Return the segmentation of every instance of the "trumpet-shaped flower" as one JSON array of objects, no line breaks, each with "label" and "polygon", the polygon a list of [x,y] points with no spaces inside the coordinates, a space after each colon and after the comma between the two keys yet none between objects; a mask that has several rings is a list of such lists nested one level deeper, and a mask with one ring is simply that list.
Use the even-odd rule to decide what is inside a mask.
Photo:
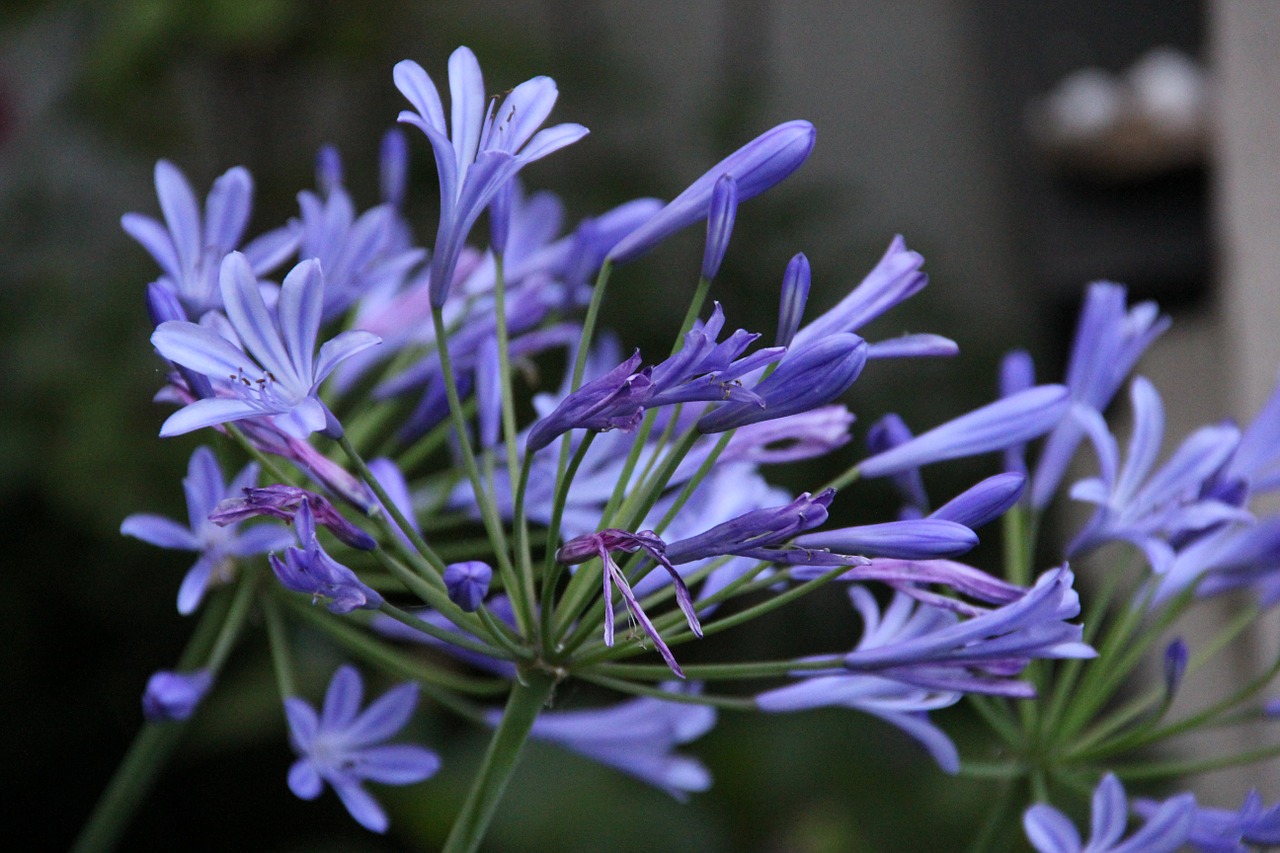
[{"label": "trumpet-shaped flower", "polygon": [[284,432],[301,439],[320,429],[335,439],[342,434],[341,427],[318,397],[318,387],[341,361],[380,342],[378,337],[363,330],[344,331],[315,350],[323,305],[324,280],[318,261],[302,261],[286,276],[281,289],[275,316],[268,310],[256,278],[245,256],[233,252],[222,262],[220,283],[227,316],[244,349],[203,325],[179,321],[163,322],[152,335],[152,342],[163,357],[214,379],[217,396],[192,402],[165,420],[160,436],[173,436],[204,427],[248,418],[267,417]]},{"label": "trumpet-shaped flower", "polygon": [[199,552],[200,557],[188,571],[179,590],[177,604],[179,613],[187,615],[198,607],[206,591],[212,584],[229,580],[236,558],[263,553],[286,545],[293,537],[287,529],[274,525],[257,525],[240,532],[235,525],[221,526],[210,520],[209,516],[220,502],[252,486],[258,478],[258,465],[250,463],[228,485],[211,448],[201,446],[192,454],[183,486],[187,501],[189,521],[187,526],[162,516],[142,513],[130,515],[121,524],[121,533],[164,548]]},{"label": "trumpet-shaped flower", "polygon": [[[240,166],[230,169],[216,180],[206,200],[203,218],[195,194],[180,170],[169,161],[159,160],[155,168],[155,185],[165,223],[142,214],[130,213],[122,217],[121,226],[152,255],[165,273],[159,282],[176,296],[193,317],[222,306],[216,272],[224,257],[239,246],[250,216],[254,184],[249,172]],[[250,243],[243,250],[255,274],[269,273],[286,260],[298,246],[298,233],[291,227],[287,226],[263,235]]]},{"label": "trumpet-shaped flower", "polygon": [[359,580],[352,570],[333,559],[323,548],[316,537],[315,521],[309,504],[303,501],[294,515],[295,528],[301,547],[287,547],[283,560],[272,554],[269,558],[270,565],[282,585],[291,590],[312,595],[314,599],[324,598],[330,601],[329,610],[334,613],[347,613],[355,609],[378,609],[384,601],[379,593]]},{"label": "trumpet-shaped flower", "polygon": [[478,61],[467,47],[458,47],[448,62],[451,99],[451,120],[447,123],[438,89],[421,66],[407,59],[394,66],[394,83],[414,108],[400,113],[399,120],[422,129],[431,144],[439,176],[441,211],[430,272],[430,298],[433,308],[444,305],[464,242],[473,224],[501,188],[524,166],[582,138],[588,131],[579,124],[566,123],[539,130],[554,105],[558,94],[554,81],[542,75],[518,84],[499,104],[496,98],[488,102]]},{"label": "trumpet-shaped flower", "polygon": [[440,761],[435,753],[416,745],[382,743],[405,726],[417,702],[417,686],[408,682],[392,688],[360,712],[364,685],[357,670],[349,666],[341,666],[332,678],[326,693],[323,708],[319,715],[306,700],[290,696],[283,701],[292,745],[299,757],[288,772],[288,788],[302,800],[316,799],[327,781],[355,820],[370,831],[382,833],[388,828],[388,818],[379,804],[362,786],[365,781],[396,785],[412,784],[427,779],[437,771]]}]

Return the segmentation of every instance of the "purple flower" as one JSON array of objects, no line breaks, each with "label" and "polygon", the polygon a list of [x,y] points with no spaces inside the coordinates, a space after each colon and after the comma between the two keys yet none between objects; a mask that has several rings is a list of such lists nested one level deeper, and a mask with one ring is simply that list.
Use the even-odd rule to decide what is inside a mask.
[{"label": "purple flower", "polygon": [[[999,380],[999,392],[1001,397],[1007,397],[1028,389],[1035,385],[1034,364],[1029,353],[1023,350],[1015,350],[1006,354],[1001,362]],[[1027,468],[1025,458],[1025,445],[1020,443],[1005,449],[1005,470],[1027,475]]]},{"label": "purple flower", "polygon": [[324,280],[317,260],[302,261],[284,278],[275,317],[267,308],[252,269],[243,254],[231,253],[222,263],[220,281],[227,317],[243,345],[243,350],[207,327],[188,322],[165,322],[152,334],[152,342],[163,357],[216,379],[219,396],[194,401],[169,417],[161,428],[161,436],[172,436],[213,425],[249,418],[269,416],[274,424],[290,435],[301,438],[321,429],[334,438],[341,436],[341,427],[318,397],[318,386],[341,361],[380,342],[373,333],[355,330],[343,332],[320,347],[318,359],[315,352],[323,302]]},{"label": "purple flower", "polygon": [[972,529],[983,526],[1001,516],[1017,503],[1023,493],[1027,478],[1022,474],[1007,472],[987,478],[963,492],[930,514],[928,518],[954,521]]},{"label": "purple flower", "polygon": [[[709,731],[716,722],[716,711],[710,707],[641,696],[607,708],[586,710],[546,711],[538,716],[531,731],[531,737],[552,742],[606,765],[611,766],[662,789],[678,800],[686,801],[690,792],[706,791],[711,785],[711,775],[699,761],[674,753],[675,746],[692,741]],[[677,693],[677,686],[665,683],[663,689]]]},{"label": "purple flower", "polygon": [[1203,488],[1231,456],[1239,442],[1239,431],[1232,425],[1207,426],[1193,433],[1158,471],[1151,473],[1163,440],[1164,410],[1158,393],[1148,380],[1138,376],[1130,387],[1135,419],[1125,464],[1120,465],[1117,444],[1098,412],[1080,407],[1075,412],[1097,449],[1102,476],[1075,483],[1070,496],[1099,506],[1092,519],[1071,545],[1067,554],[1074,555],[1109,541],[1128,541],[1142,549],[1156,574],[1168,573],[1176,551],[1171,541],[1183,535],[1203,531],[1229,521],[1252,521],[1249,512],[1212,498],[1201,499]]},{"label": "purple flower", "polygon": [[779,563],[833,566],[842,564],[855,565],[866,561],[856,557],[785,546],[788,540],[804,531],[820,525],[826,521],[828,508],[835,493],[831,488],[814,497],[805,492],[787,505],[754,510],[717,525],[695,536],[672,542],[666,546],[666,556],[674,565],[718,556],[733,555]]},{"label": "purple flower", "polygon": [[554,81],[544,76],[535,77],[514,87],[501,102],[487,99],[479,63],[467,47],[459,47],[448,60],[452,119],[447,123],[437,88],[420,65],[407,59],[394,66],[394,83],[415,109],[400,112],[399,120],[422,129],[431,144],[439,176],[441,209],[430,273],[430,297],[433,308],[444,305],[463,244],[473,224],[501,188],[524,166],[582,138],[588,130],[580,125],[567,123],[538,131],[550,113],[558,94]]},{"label": "purple flower", "polygon": [[856,331],[869,322],[926,287],[929,278],[919,270],[924,261],[922,256],[906,247],[902,236],[896,236],[874,269],[838,304],[799,330],[791,345],[795,348],[801,348],[836,334]]},{"label": "purple flower", "polygon": [[725,173],[715,183],[712,193],[707,223],[707,236],[701,270],[701,278],[709,281],[715,278],[727,249],[732,232],[738,203],[737,183],[732,174]]},{"label": "purple flower", "polygon": [[257,525],[239,533],[234,525],[222,527],[209,520],[209,515],[226,496],[240,493],[257,481],[259,466],[250,463],[227,485],[213,450],[203,446],[196,449],[190,458],[187,477],[183,481],[189,516],[188,526],[154,514],[134,514],[126,518],[121,525],[121,533],[164,548],[199,552],[200,557],[188,571],[179,589],[177,603],[179,613],[186,615],[196,610],[210,584],[229,581],[236,558],[267,552],[283,546],[293,539],[288,530],[274,525]]},{"label": "purple flower", "polygon": [[301,505],[307,504],[315,522],[325,527],[346,544],[358,549],[371,550],[376,547],[376,541],[364,531],[350,522],[323,496],[295,486],[277,484],[258,488],[244,487],[240,496],[227,498],[221,501],[208,516],[211,522],[223,526],[258,516],[267,516],[291,523]]},{"label": "purple flower", "polygon": [[1280,600],[1280,517],[1272,516],[1251,525],[1226,525],[1196,538],[1178,550],[1164,574],[1158,577],[1154,602],[1159,603],[1191,585],[1198,584],[1196,591],[1199,597],[1208,597],[1251,586],[1264,606],[1268,607]]},{"label": "purple flower", "polygon": [[1050,805],[1039,803],[1029,807],[1023,816],[1023,825],[1029,840],[1039,853],[1174,853],[1188,840],[1195,816],[1196,806],[1193,794],[1184,794],[1170,799],[1149,816],[1144,826],[1128,838],[1123,839],[1128,820],[1128,803],[1123,786],[1113,774],[1108,773],[1095,790],[1092,801],[1091,832],[1087,845],[1081,841],[1078,831],[1066,815]]},{"label": "purple flower", "polygon": [[723,175],[732,175],[736,182],[739,203],[754,197],[783,180],[801,166],[812,150],[817,133],[809,122],[797,120],[784,123],[765,132],[715,165],[642,225],[617,243],[609,253],[608,260],[621,264],[636,259],[673,234],[709,215],[714,187]]},{"label": "purple flower", "polygon": [[981,407],[859,463],[858,469],[864,477],[886,476],[934,462],[976,455],[1009,447],[1026,441],[1050,430],[1061,420],[1068,408],[1067,389],[1060,385],[1045,385],[1032,388]]},{"label": "purple flower", "polygon": [[901,559],[926,559],[960,554],[972,549],[978,542],[978,538],[972,530],[954,521],[926,518],[863,525],[816,532],[797,537],[794,543],[799,548],[830,549],[843,554],[893,557]]},{"label": "purple flower", "polygon": [[807,257],[802,253],[798,253],[789,262],[785,271],[781,291],[778,323],[775,346],[790,346],[799,328],[810,291],[811,277],[811,269]]},{"label": "purple flower", "polygon": [[1064,621],[1078,615],[1080,608],[1071,573],[1065,567],[1044,573],[1030,590],[1016,601],[966,620],[946,624],[939,622],[929,631],[879,648],[859,648],[844,657],[844,666],[851,671],[872,672],[924,687],[1027,697],[1035,695],[1031,686],[1011,680],[1034,658],[1088,658],[1097,656],[1093,649],[1081,641],[1082,627]]},{"label": "purple flower", "polygon": [[638,350],[631,357],[600,377],[585,384],[564,399],[557,408],[534,424],[527,437],[526,453],[535,453],[568,430],[582,428],[601,431],[613,429],[634,430],[643,416],[644,405],[650,397],[653,385],[649,369],[636,373],[641,360]]},{"label": "purple flower", "polygon": [[463,611],[472,612],[478,608],[487,594],[492,576],[492,568],[482,561],[466,561],[447,565],[442,577],[449,599]]},{"label": "purple flower", "polygon": [[380,594],[359,580],[352,570],[336,561],[325,552],[316,537],[315,521],[309,504],[303,501],[295,514],[295,528],[301,547],[287,547],[283,561],[272,553],[268,561],[282,585],[291,590],[330,600],[329,611],[341,614],[357,609],[378,609],[384,601]]},{"label": "purple flower", "polygon": [[[890,480],[894,488],[905,503],[900,512],[901,517],[921,516],[926,513],[929,502],[919,468],[912,466],[891,475]],[[914,436],[901,417],[894,413],[888,413],[868,428],[866,438],[867,450],[873,454],[883,453],[908,441]]]},{"label": "purple flower", "polygon": [[409,682],[392,688],[361,712],[363,686],[359,672],[350,666],[339,667],[328,687],[320,715],[305,700],[290,696],[283,701],[293,747],[299,757],[288,772],[288,788],[302,800],[316,799],[327,781],[355,820],[370,831],[382,833],[389,827],[386,813],[361,784],[366,781],[397,785],[411,784],[427,779],[437,771],[440,763],[436,754],[418,745],[382,744],[407,724],[417,701],[417,686]]},{"label": "purple flower", "polygon": [[[1155,303],[1145,302],[1127,310],[1125,287],[1110,282],[1096,282],[1089,287],[1077,328],[1068,365],[1066,383],[1072,402],[1101,412],[1106,408],[1144,351],[1170,324],[1169,317],[1160,315]],[[1043,508],[1051,500],[1084,433],[1081,423],[1068,417],[1058,424],[1046,442],[1034,472],[1030,500],[1032,508]]]},{"label": "purple flower", "polygon": [[697,429],[704,434],[721,432],[751,424],[806,412],[829,403],[849,388],[857,378],[866,362],[867,346],[863,339],[853,334],[836,334],[824,338],[812,345],[799,350],[793,346],[778,363],[776,369],[751,389],[761,402],[727,402],[697,420]]},{"label": "purple flower", "polygon": [[1167,696],[1171,699],[1176,692],[1185,673],[1189,658],[1189,651],[1184,639],[1177,637],[1166,646],[1163,658],[1163,672]]},{"label": "purple flower", "polygon": [[[1269,848],[1280,845],[1280,804],[1266,808],[1256,788],[1247,794],[1241,807],[1234,811],[1217,808],[1196,808],[1192,825],[1187,842],[1205,853],[1242,853],[1259,848]],[[1139,799],[1132,804],[1138,814],[1149,819],[1166,805],[1158,801]]]},{"label": "purple flower", "polygon": [[[845,707],[874,715],[899,728],[920,742],[944,771],[955,774],[959,768],[959,755],[951,739],[928,719],[927,712],[950,706],[959,701],[962,692],[918,685],[895,679],[891,674],[856,673],[837,669],[799,671],[795,683],[759,694],[754,701],[765,712],[792,712],[823,707]],[[950,624],[953,618],[950,614],[930,608],[916,608],[906,595],[897,595],[882,614],[873,595],[862,586],[850,586],[849,597],[863,620],[863,633],[854,651],[894,645]]]},{"label": "purple flower", "polygon": [[716,303],[711,317],[704,323],[699,323],[686,334],[681,350],[651,369],[652,393],[644,403],[646,408],[685,402],[704,401],[709,402],[738,401],[760,406],[764,402],[755,391],[743,388],[739,379],[783,357],[785,350],[781,348],[764,348],[744,357],[739,357],[760,335],[737,329],[723,341],[718,341],[725,319],[720,304]]},{"label": "purple flower", "polygon": [[213,682],[213,674],[207,670],[183,673],[162,670],[156,672],[149,679],[142,700],[143,712],[146,719],[151,722],[180,721],[188,719],[205,696]]},{"label": "purple flower", "polygon": [[[155,185],[165,223],[141,214],[132,213],[122,216],[121,226],[153,256],[164,272],[160,283],[180,300],[192,317],[222,306],[217,281],[217,270],[224,257],[239,245],[250,216],[254,184],[249,172],[241,167],[233,167],[215,181],[207,199],[202,217],[192,188],[178,167],[161,159],[155,166]],[[254,273],[260,275],[272,271],[295,251],[298,239],[293,229],[285,227],[261,236],[245,247],[244,252]]]},{"label": "purple flower", "polygon": [[653,531],[641,531],[635,534],[613,528],[576,537],[564,543],[556,552],[555,560],[566,565],[574,565],[598,557],[602,563],[604,615],[604,642],[611,647],[614,641],[613,585],[617,586],[629,612],[653,641],[664,660],[674,673],[683,678],[684,674],[667,646],[641,607],[625,575],[609,553],[616,550],[632,553],[642,550],[666,570],[675,586],[677,602],[694,634],[701,637],[702,633],[698,618],[693,608],[691,595],[679,573],[665,556],[665,544]]}]

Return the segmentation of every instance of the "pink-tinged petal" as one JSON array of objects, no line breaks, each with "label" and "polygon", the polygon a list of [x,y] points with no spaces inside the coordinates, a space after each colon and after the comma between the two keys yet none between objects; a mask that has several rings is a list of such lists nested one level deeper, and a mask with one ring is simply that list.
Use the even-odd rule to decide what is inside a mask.
[{"label": "pink-tinged petal", "polygon": [[155,546],[169,549],[194,551],[200,549],[200,544],[191,530],[168,518],[152,514],[138,513],[129,516],[121,523],[120,534],[136,538]]},{"label": "pink-tinged petal", "polygon": [[375,799],[356,782],[345,780],[330,780],[333,788],[351,815],[359,824],[373,832],[385,833],[388,827],[387,816]]},{"label": "pink-tinged petal", "polygon": [[324,298],[324,280],[318,260],[311,259],[299,263],[288,273],[283,282],[277,307],[281,332],[289,360],[304,385],[310,385],[313,368],[313,361]]},{"label": "pink-tinged petal", "polygon": [[363,686],[359,672],[353,667],[345,665],[339,668],[331,680],[326,692],[321,718],[321,727],[326,731],[335,731],[347,728],[355,718],[362,700]]},{"label": "pink-tinged petal", "polygon": [[589,131],[586,127],[576,123],[563,123],[558,125],[539,131],[519,153],[516,158],[521,165],[533,162],[575,142],[588,135]]},{"label": "pink-tinged petal", "polygon": [[313,368],[312,389],[318,386],[334,369],[342,361],[358,353],[381,343],[381,338],[370,332],[362,330],[349,330],[339,334],[321,346]]},{"label": "pink-tinged petal", "polygon": [[193,402],[170,416],[161,427],[160,437],[169,437],[184,434],[198,429],[261,415],[265,412],[248,401],[232,398],[207,398]]},{"label": "pink-tinged petal", "polygon": [[132,237],[150,253],[165,273],[174,280],[180,279],[181,273],[179,261],[169,231],[159,222],[151,217],[135,213],[128,213],[121,217],[121,225],[124,231]]},{"label": "pink-tinged petal", "polygon": [[421,119],[443,135],[447,136],[448,130],[441,100],[437,88],[426,71],[417,63],[411,60],[404,60],[394,65],[393,78],[396,87],[410,102],[417,111]]},{"label": "pink-tinged petal", "polygon": [[293,764],[288,773],[288,785],[292,793],[304,800],[312,800],[318,797],[322,790],[322,780],[313,764],[305,759],[300,759]]},{"label": "pink-tinged petal", "polygon": [[389,690],[372,703],[355,719],[346,728],[347,744],[352,747],[363,746],[390,738],[406,724],[411,716],[417,701],[417,686],[410,681]]},{"label": "pink-tinged petal", "polygon": [[216,456],[208,446],[201,446],[194,451],[189,461],[187,476],[183,479],[183,487],[188,508],[191,531],[198,531],[207,522],[208,516],[219,502],[225,497],[226,491],[222,476],[222,471]]},{"label": "pink-tinged petal", "polygon": [[155,168],[155,185],[161,208],[174,245],[179,267],[184,270],[193,268],[199,259],[201,251],[201,237],[200,216],[196,198],[189,184],[179,169],[167,160],[159,160]]},{"label": "pink-tinged petal", "polygon": [[199,560],[188,570],[180,586],[177,598],[177,610],[182,615],[189,615],[197,609],[208,587],[214,566],[213,561],[207,556],[201,556]]},{"label": "pink-tinged petal", "polygon": [[219,279],[226,314],[248,352],[252,354],[265,371],[272,374],[277,382],[293,388],[306,385],[291,362],[275,323],[265,304],[257,279],[244,255],[233,251],[222,261]]},{"label": "pink-tinged petal", "polygon": [[478,61],[472,51],[464,46],[456,49],[451,55],[448,62],[448,71],[451,101],[451,119],[450,134],[455,152],[459,175],[465,173],[467,167],[476,157],[487,102],[481,70]]},{"label": "pink-tinged petal", "polygon": [[204,245],[222,250],[230,250],[239,244],[250,216],[253,190],[253,182],[249,172],[244,167],[233,167],[216,180],[206,200],[204,228]]},{"label": "pink-tinged petal", "polygon": [[1036,804],[1027,809],[1023,817],[1024,830],[1031,844],[1040,853],[1074,853],[1082,849],[1082,842],[1078,832],[1069,819],[1056,809],[1045,804]]},{"label": "pink-tinged petal", "polygon": [[362,761],[359,771],[363,777],[378,783],[400,785],[417,783],[431,777],[439,770],[440,760],[435,753],[423,747],[412,745],[388,745],[361,750]]}]

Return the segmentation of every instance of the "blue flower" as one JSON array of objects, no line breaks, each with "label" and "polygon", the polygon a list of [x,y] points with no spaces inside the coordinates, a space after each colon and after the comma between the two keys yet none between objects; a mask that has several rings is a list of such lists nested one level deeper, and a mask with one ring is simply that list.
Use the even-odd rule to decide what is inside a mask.
[{"label": "blue flower", "polygon": [[783,123],[763,133],[712,167],[642,225],[618,242],[609,253],[608,259],[619,264],[636,259],[673,234],[709,215],[714,189],[723,175],[731,175],[737,183],[737,198],[740,203],[754,197],[780,182],[800,167],[811,153],[817,133],[808,121],[797,120]]},{"label": "blue flower", "polygon": [[[1080,404],[1098,411],[1104,411],[1138,360],[1152,342],[1170,326],[1170,318],[1161,315],[1153,302],[1143,302],[1126,311],[1126,292],[1123,286],[1107,282],[1096,282],[1089,287],[1077,327],[1068,364],[1066,383],[1073,404]],[[1066,417],[1055,428],[1047,440],[1036,466],[1031,486],[1030,504],[1037,509],[1043,508],[1051,500],[1084,433],[1079,421]]]},{"label": "blue flower", "polygon": [[[160,283],[177,296],[192,317],[222,306],[217,281],[217,270],[224,257],[239,246],[250,216],[253,185],[249,172],[241,167],[233,167],[216,180],[207,198],[202,218],[195,195],[181,171],[168,161],[159,160],[155,168],[155,186],[165,220],[164,224],[148,216],[132,213],[122,216],[121,226],[153,256],[164,272]],[[261,236],[243,249],[255,274],[266,274],[283,262],[297,249],[298,237],[294,229],[285,227]]]},{"label": "blue flower", "polygon": [[316,799],[326,781],[358,823],[375,832],[384,833],[389,825],[385,812],[361,784],[366,781],[397,785],[411,784],[427,779],[437,771],[440,762],[436,754],[420,746],[381,744],[405,726],[417,702],[417,686],[411,683],[399,684],[360,712],[363,688],[359,672],[350,666],[340,667],[330,682],[320,715],[305,700],[291,696],[283,700],[293,748],[299,757],[288,772],[288,788],[301,799]]},{"label": "blue flower", "polygon": [[148,681],[142,700],[143,712],[146,719],[152,722],[188,720],[213,683],[213,676],[207,669],[188,673],[180,673],[162,670],[153,674]]},{"label": "blue flower", "polygon": [[464,561],[447,565],[442,577],[450,600],[465,612],[473,612],[478,608],[487,594],[492,576],[492,567],[481,561]]},{"label": "blue flower", "polygon": [[341,436],[341,428],[317,395],[319,385],[341,361],[380,342],[378,336],[359,330],[345,331],[321,346],[317,359],[315,352],[323,302],[324,282],[318,261],[302,261],[284,278],[275,316],[266,307],[258,282],[245,256],[233,252],[222,262],[220,284],[228,319],[244,350],[205,326],[175,320],[160,324],[151,340],[162,356],[216,380],[218,396],[197,400],[170,416],[161,428],[161,436],[173,436],[204,427],[248,418],[267,417],[287,434],[301,438],[321,429],[334,438]]},{"label": "blue flower", "polygon": [[325,527],[346,544],[361,550],[373,550],[377,542],[367,533],[349,521],[323,496],[295,486],[278,484],[257,488],[243,488],[242,494],[222,500],[208,517],[217,525],[227,525],[253,517],[266,516],[287,522],[292,522],[300,506],[305,503],[309,508],[315,522]]},{"label": "blue flower", "polygon": [[[640,697],[606,708],[585,710],[547,711],[538,716],[531,730],[532,737],[551,742],[627,773],[661,789],[680,801],[687,800],[689,793],[708,790],[712,778],[706,767],[694,759],[674,753],[675,747],[700,737],[715,725],[716,711],[708,706],[661,700],[655,697]],[[674,692],[679,689],[674,685],[664,684],[662,688]],[[696,690],[696,685],[689,685],[689,692]]]},{"label": "blue flower", "polygon": [[1229,459],[1237,447],[1240,433],[1233,425],[1206,426],[1191,434],[1163,466],[1151,473],[1163,441],[1164,413],[1160,396],[1150,381],[1138,376],[1131,386],[1134,426],[1125,462],[1121,466],[1117,444],[1098,412],[1080,407],[1075,412],[1098,451],[1101,476],[1080,481],[1071,488],[1071,497],[1098,505],[1097,511],[1069,548],[1068,555],[1079,553],[1109,541],[1128,541],[1141,548],[1156,574],[1168,573],[1175,558],[1174,542],[1184,535],[1198,533],[1228,522],[1252,521],[1252,515],[1239,507],[1211,498],[1201,498],[1204,487]]},{"label": "blue flower", "polygon": [[979,542],[974,532],[962,524],[950,520],[926,518],[905,520],[855,526],[816,532],[797,537],[794,544],[799,548],[831,549],[844,554],[891,557],[902,559],[926,559],[960,554],[970,550]]},{"label": "blue flower", "polygon": [[239,533],[234,525],[222,527],[209,520],[209,516],[220,502],[229,496],[238,495],[257,481],[259,466],[251,463],[239,472],[230,484],[226,483],[216,457],[210,448],[202,446],[193,451],[183,485],[188,507],[189,521],[187,526],[167,518],[151,514],[132,514],[121,524],[121,533],[164,548],[199,552],[200,557],[188,571],[178,592],[178,611],[185,615],[196,610],[210,584],[229,580],[236,558],[267,552],[283,546],[292,540],[291,532],[275,525],[257,525]]},{"label": "blue flower", "polygon": [[580,139],[589,131],[579,124],[566,123],[539,130],[554,105],[558,94],[554,81],[544,76],[535,77],[514,87],[501,102],[488,101],[478,60],[467,47],[459,47],[448,60],[451,98],[451,121],[447,124],[438,90],[421,65],[407,59],[394,66],[394,83],[415,109],[400,112],[399,120],[422,129],[431,144],[439,176],[441,209],[430,275],[430,297],[433,308],[444,305],[464,242],[476,219],[497,193],[522,167]]},{"label": "blue flower", "polygon": [[283,561],[272,553],[269,558],[270,565],[282,585],[291,590],[330,600],[329,610],[334,613],[347,613],[355,609],[378,609],[384,601],[379,593],[359,580],[352,570],[334,560],[323,548],[316,537],[315,522],[310,505],[304,501],[299,506],[294,517],[295,527],[301,548],[291,546],[285,549]]},{"label": "blue flower", "polygon": [[732,232],[738,204],[737,184],[732,174],[726,173],[717,180],[713,188],[710,204],[707,226],[707,236],[701,270],[701,278],[709,281],[716,277],[727,249]]},{"label": "blue flower", "polygon": [[1123,786],[1113,774],[1108,773],[1097,786],[1092,799],[1091,832],[1088,843],[1083,843],[1075,826],[1061,811],[1047,804],[1039,803],[1029,807],[1023,816],[1023,825],[1029,840],[1039,853],[1174,853],[1189,839],[1197,807],[1193,795],[1185,794],[1170,799],[1149,816],[1145,824],[1127,839],[1123,838],[1128,822],[1128,803]]}]

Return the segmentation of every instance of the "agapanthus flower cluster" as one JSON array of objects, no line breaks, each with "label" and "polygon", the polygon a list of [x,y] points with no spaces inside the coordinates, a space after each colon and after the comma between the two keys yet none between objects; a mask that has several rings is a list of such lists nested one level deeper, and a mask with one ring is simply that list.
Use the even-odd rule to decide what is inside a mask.
[{"label": "agapanthus flower cluster", "polygon": [[[995,777],[1031,780],[1038,794],[1098,788],[1088,845],[1063,813],[1045,803],[1025,812],[1029,839],[1040,850],[1168,850],[1203,837],[1273,838],[1274,820],[1251,800],[1237,813],[1198,811],[1191,795],[1165,800],[1125,842],[1129,803],[1109,765],[1180,730],[1165,719],[1174,691],[1204,663],[1182,639],[1166,647],[1163,686],[1120,707],[1121,685],[1159,633],[1199,598],[1249,588],[1265,606],[1280,598],[1280,525],[1250,508],[1251,497],[1280,485],[1280,393],[1251,426],[1206,425],[1159,466],[1164,414],[1155,388],[1131,370],[1169,321],[1150,303],[1130,308],[1122,286],[1091,286],[1064,381],[1038,384],[1025,353],[1008,357],[995,400],[936,424],[908,424],[894,412],[859,412],[867,451],[859,455],[849,391],[869,369],[912,381],[910,359],[955,356],[958,343],[928,332],[869,342],[862,328],[927,287],[923,258],[895,236],[877,265],[827,312],[805,319],[814,270],[803,253],[781,263],[777,330],[726,332],[738,293],[713,291],[744,203],[800,170],[816,141],[812,124],[792,119],[762,132],[693,181],[669,203],[639,198],[566,227],[563,203],[517,178],[527,165],[581,141],[588,131],[572,121],[544,128],[558,95],[554,81],[538,76],[490,98],[475,55],[461,47],[448,59],[449,111],[426,69],[407,59],[393,73],[408,106],[382,144],[380,202],[361,212],[333,148],[318,155],[316,189],[298,193],[298,218],[245,243],[253,182],[238,166],[216,181],[201,218],[197,197],[175,166],[162,161],[155,177],[163,221],[130,213],[123,224],[162,268],[147,294],[156,352],[168,365],[162,437],[212,430],[220,453],[246,453],[255,460],[227,485],[211,448],[195,450],[185,482],[190,523],[130,515],[122,533],[199,556],[178,590],[178,611],[216,622],[173,670],[155,674],[143,699],[148,720],[186,720],[214,693],[229,649],[252,616],[264,623],[296,763],[280,776],[304,800],[330,786],[360,825],[384,833],[391,821],[365,783],[411,785],[432,777],[440,759],[423,745],[384,745],[419,713],[455,712],[493,735],[445,850],[477,850],[526,738],[546,739],[683,798],[712,786],[712,771],[681,749],[716,725],[717,709],[782,713],[835,705],[896,726],[948,773],[964,773],[969,759],[946,731],[943,710],[968,698],[1006,744]],[[707,237],[686,320],[665,352],[641,351],[596,324],[609,280],[680,230],[705,220]],[[706,659],[704,636],[751,631],[754,618],[835,594],[855,645],[757,661]],[[306,624],[367,669],[400,682],[362,711],[363,677],[350,663],[336,668],[319,713],[300,696],[319,692],[290,637],[292,624]],[[1134,546],[1149,569],[1099,609],[1075,586],[1083,558],[1115,543]],[[1091,446],[1099,472],[1067,489],[1096,512],[1065,548],[1035,541],[1038,520]],[[988,469],[959,494],[932,506],[926,468],[961,458]],[[799,493],[772,484],[775,465],[825,457],[833,477]],[[1105,410],[1129,382],[1135,423],[1123,462]],[[859,479],[886,478],[901,501],[897,514],[867,511]],[[433,219],[406,209],[405,184],[436,180],[441,203]],[[979,544],[1005,542],[999,570],[965,562]],[[408,174],[408,147],[427,145],[436,177]],[[569,678],[591,685],[585,707],[562,701]],[[474,233],[482,215],[490,224],[487,249]]]}]

